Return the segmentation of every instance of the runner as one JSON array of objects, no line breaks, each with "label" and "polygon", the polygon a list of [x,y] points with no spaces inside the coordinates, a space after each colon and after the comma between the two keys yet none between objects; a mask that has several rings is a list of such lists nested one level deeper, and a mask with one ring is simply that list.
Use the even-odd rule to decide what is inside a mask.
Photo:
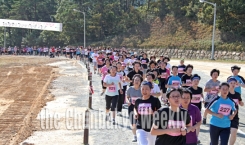
[{"label": "runner", "polygon": [[149,69],[147,69],[146,73],[151,72],[156,68],[157,64],[155,61],[151,60],[149,63]]},{"label": "runner", "polygon": [[166,68],[170,71],[171,71],[171,65],[169,63],[170,59],[167,57],[165,57],[164,60],[164,62],[168,63],[167,64]]},{"label": "runner", "polygon": [[144,53],[142,58],[140,59],[142,64],[143,72],[143,79],[145,79],[147,68],[148,62],[149,64],[149,58],[148,60],[147,55],[148,54]]},{"label": "runner", "polygon": [[245,81],[243,77],[237,74],[239,74],[241,68],[236,65],[235,65],[231,67],[231,72],[232,70],[233,75],[229,77],[233,77],[236,78],[237,82],[237,84],[235,90],[237,92],[240,94],[241,94],[241,87],[245,88]]},{"label": "runner", "polygon": [[96,69],[97,71],[97,72],[99,75],[99,69],[97,70],[98,67],[97,61],[97,57],[100,55],[96,52],[98,51],[96,49],[92,55],[93,62],[94,68],[94,74],[96,74]]},{"label": "runner", "polygon": [[106,87],[105,95],[106,103],[106,121],[108,121],[110,116],[109,112],[111,111],[112,113],[112,120],[114,126],[115,124],[115,109],[117,105],[118,98],[119,93],[119,91],[121,95],[123,93],[122,90],[120,82],[120,80],[119,76],[116,75],[117,69],[117,67],[116,66],[112,66],[109,71],[111,73],[105,76],[103,83],[104,81],[103,86]]},{"label": "runner", "polygon": [[172,66],[172,75],[168,77],[168,81],[167,79],[165,87],[167,88],[167,92],[168,91],[172,88],[180,88],[181,86],[181,78],[177,75],[178,71],[178,67],[176,66]]},{"label": "runner", "polygon": [[188,110],[189,115],[190,113],[191,120],[191,124],[190,131],[187,133],[186,138],[186,145],[196,145],[200,143],[200,139],[199,141],[198,136],[200,129],[201,121],[202,121],[200,109],[194,105],[192,104],[191,103],[191,99],[192,101],[194,96],[193,93],[188,89],[183,89],[183,94],[181,98],[181,107],[184,109]]},{"label": "runner", "polygon": [[155,79],[152,81],[160,87],[161,85],[161,83],[158,78],[159,73],[158,69],[154,69],[153,71],[152,69],[152,73],[155,75]]},{"label": "runner", "polygon": [[[237,79],[234,77],[230,77],[227,82],[228,82],[230,86],[229,91],[228,97],[232,99],[235,103],[235,106],[237,110],[237,112],[239,108],[239,104],[241,106],[244,106],[244,104],[241,97],[241,96],[242,95],[237,92],[235,92],[236,85],[237,83]],[[237,113],[233,119],[232,121],[231,119],[231,133],[229,143],[229,145],[234,145],[236,141],[237,136],[237,132],[239,124],[239,121],[238,112]]]},{"label": "runner", "polygon": [[133,70],[134,65],[133,67],[133,65],[136,60],[135,57],[135,55],[131,55],[130,59],[127,61],[128,66],[129,68],[128,67],[129,71]]},{"label": "runner", "polygon": [[161,55],[158,61],[157,62],[158,66],[162,67],[161,66],[161,62],[165,61],[164,60],[164,56]]},{"label": "runner", "polygon": [[200,112],[202,108],[203,93],[203,89],[197,85],[199,85],[199,80],[200,82],[201,78],[198,74],[194,74],[191,78],[192,84],[192,86],[188,88],[192,93],[192,97],[191,104],[192,104],[198,107],[199,109]]},{"label": "runner", "polygon": [[156,62],[156,57],[155,56],[151,56],[150,59],[150,61],[152,61]]},{"label": "runner", "polygon": [[97,53],[100,55],[97,57],[98,73],[99,72],[98,74],[101,75],[101,68],[103,67],[105,58],[103,57],[102,52]]},{"label": "runner", "polygon": [[151,95],[158,98],[161,94],[160,91],[161,93],[159,86],[155,83],[152,81],[155,79],[155,75],[151,72],[150,72],[146,74],[146,77],[147,81],[151,83],[153,87],[151,91]]},{"label": "runner", "polygon": [[[205,112],[206,112],[212,115],[210,121],[210,134],[211,144],[214,145],[218,145],[219,141],[219,137],[221,141],[221,145],[227,145],[229,140],[231,120],[233,120],[237,112],[236,107],[235,109],[235,104],[233,100],[227,96],[229,93],[229,84],[225,82],[220,85],[220,93],[221,95],[215,98],[208,106]],[[235,111],[232,113],[231,115],[231,111]]]},{"label": "runner", "polygon": [[193,65],[188,64],[185,69],[184,71],[187,73],[185,74],[181,77],[182,84],[182,87],[187,88],[191,86],[192,84],[191,80],[193,68]]},{"label": "runner", "polygon": [[[117,76],[119,76],[120,80],[120,86],[121,84],[120,89],[121,87],[123,91],[123,82],[125,75],[124,71],[121,70],[122,65],[121,62],[117,62],[116,67],[117,65],[118,70],[117,71]],[[117,114],[118,116],[122,116],[122,114],[121,111],[122,113],[122,108],[125,98],[123,95],[123,92],[121,95],[119,92],[117,107]]]},{"label": "runner", "polygon": [[81,49],[78,47],[76,50],[76,60],[81,60]]},{"label": "runner", "polygon": [[[188,88],[192,93],[192,97],[191,104],[196,105],[194,106],[198,107],[198,108],[201,113],[202,108],[203,94],[203,89],[197,85],[199,85],[199,83],[200,79],[201,81],[201,77],[199,75],[195,74],[191,77],[192,82],[192,86]],[[196,134],[198,138],[200,130],[200,125],[197,129],[196,127]],[[200,142],[199,138],[197,143],[201,143]]]},{"label": "runner", "polygon": [[165,85],[169,76],[170,76],[170,73],[168,69],[166,69],[166,67],[167,63],[162,61],[161,63],[160,61],[161,66],[160,64],[161,67],[157,70],[159,71],[159,75],[158,77],[161,83],[159,84],[161,84],[160,88],[162,91],[162,95],[161,99],[165,105],[167,104],[166,95],[166,91],[167,89]]},{"label": "runner", "polygon": [[186,66],[184,64],[184,59],[181,59],[180,61],[180,65],[178,65],[178,75],[180,78],[185,74],[185,70]]},{"label": "runner", "polygon": [[133,86],[129,87],[129,89],[127,91],[127,101],[126,101],[128,104],[128,112],[129,118],[132,128],[132,130],[134,137],[132,141],[133,142],[137,142],[136,129],[136,120],[134,118],[134,108],[135,102],[138,98],[142,98],[141,90],[140,87],[141,83],[143,80],[142,76],[138,74],[136,74],[135,76],[134,74],[133,81]]},{"label": "runner", "polygon": [[102,80],[101,79],[102,86],[102,90],[103,88],[101,95],[100,93],[101,97],[104,93],[106,89],[106,87],[104,87],[103,82],[103,81],[105,77],[108,73],[109,68],[110,70],[111,64],[111,63],[109,59],[106,59],[105,61],[105,65],[101,68]]},{"label": "runner", "polygon": [[137,62],[133,63],[133,70],[128,73],[126,80],[128,82],[130,82],[130,86],[134,85],[132,83],[132,79],[135,74],[141,74],[139,75],[143,76],[143,72],[141,70],[140,72],[141,63]]},{"label": "runner", "polygon": [[[204,90],[204,92],[207,92],[205,99],[204,97],[204,103],[206,109],[208,105],[208,104],[213,100],[218,97],[219,89],[220,81],[218,80],[217,79],[220,73],[220,71],[216,69],[214,69],[210,72],[210,76],[213,78],[209,80],[206,84]],[[207,124],[206,123],[207,112],[205,110],[203,117],[203,124]]]},{"label": "runner", "polygon": [[138,145],[155,145],[155,142],[156,136],[150,134],[150,130],[153,122],[153,113],[159,109],[160,107],[161,109],[161,104],[159,100],[151,95],[152,84],[150,82],[144,81],[143,83],[142,81],[141,88],[142,98],[137,99],[135,102],[135,106],[134,111],[135,119],[137,119],[136,124],[137,129],[136,132]]},{"label": "runner", "polygon": [[[174,88],[169,91],[166,96],[167,96],[170,106],[158,110],[158,111],[154,116],[154,123],[151,129],[151,134],[153,135],[157,135],[155,145],[185,145],[186,143],[186,134],[190,131],[191,127],[189,127],[191,124],[191,119],[189,113],[184,109],[180,108],[180,99],[182,95],[182,91],[180,88],[176,89]],[[188,94],[182,97],[186,97],[190,94],[186,93]]]}]

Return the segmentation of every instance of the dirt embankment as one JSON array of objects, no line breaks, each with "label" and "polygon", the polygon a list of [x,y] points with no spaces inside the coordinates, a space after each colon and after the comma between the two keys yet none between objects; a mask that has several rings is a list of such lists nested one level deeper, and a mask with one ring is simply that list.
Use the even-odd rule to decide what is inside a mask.
[{"label": "dirt embankment", "polygon": [[14,57],[5,57],[0,59],[1,66],[0,71],[0,122],[0,145],[14,145],[19,143],[30,135],[35,127],[32,123],[36,118],[38,113],[45,104],[53,98],[46,89],[49,87],[51,81],[56,77],[56,68],[44,65],[44,64],[55,61],[59,61],[58,59],[38,58]]}]

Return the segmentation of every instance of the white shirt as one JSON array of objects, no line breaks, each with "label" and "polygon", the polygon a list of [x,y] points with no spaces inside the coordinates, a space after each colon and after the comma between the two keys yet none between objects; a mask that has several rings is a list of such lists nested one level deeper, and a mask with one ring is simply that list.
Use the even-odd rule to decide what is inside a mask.
[{"label": "white shirt", "polygon": [[124,73],[123,71],[119,71],[121,72],[117,72],[117,76],[119,76],[121,85],[121,89],[122,88],[123,82],[122,83],[123,79]]},{"label": "white shirt", "polygon": [[133,68],[133,65],[132,64],[137,60],[133,59],[129,59],[128,61],[129,65],[129,68]]},{"label": "white shirt", "polygon": [[118,61],[119,59],[119,57],[118,56],[114,56],[114,60]]},{"label": "white shirt", "polygon": [[93,53],[92,56],[93,62],[97,62],[97,57],[100,56],[96,53]]},{"label": "white shirt", "polygon": [[160,89],[158,85],[155,83],[153,83],[153,89],[151,89],[151,93],[160,93]]},{"label": "white shirt", "polygon": [[86,48],[85,51],[85,55],[88,55],[88,52]]},{"label": "white shirt", "polygon": [[166,68],[170,70],[171,70],[171,66],[168,62]]},{"label": "white shirt", "polygon": [[107,75],[106,75],[103,81],[104,82],[107,84],[111,84],[113,81],[114,85],[111,86],[106,88],[105,94],[112,97],[118,95],[119,95],[118,90],[120,89],[119,86],[120,78],[117,74],[115,77],[113,77],[109,74]]},{"label": "white shirt", "polygon": [[66,52],[70,52],[70,48],[67,47],[66,50]]}]

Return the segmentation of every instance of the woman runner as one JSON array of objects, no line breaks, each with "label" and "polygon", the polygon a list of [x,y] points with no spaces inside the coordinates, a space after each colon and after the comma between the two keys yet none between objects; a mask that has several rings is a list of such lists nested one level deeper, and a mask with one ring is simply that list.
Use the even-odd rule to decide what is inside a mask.
[{"label": "woman runner", "polygon": [[153,113],[158,110],[161,106],[160,100],[152,96],[151,95],[151,89],[153,88],[151,83],[146,81],[144,81],[143,83],[142,81],[141,88],[142,98],[135,101],[135,107],[134,109],[135,119],[137,119],[137,123],[136,125],[137,129],[136,132],[138,145],[155,145],[155,142],[156,136],[150,134],[150,130],[152,126],[153,120]]},{"label": "woman runner", "polygon": [[106,89],[106,87],[104,87],[103,82],[103,81],[105,77],[108,73],[109,68],[110,70],[111,64],[111,63],[109,59],[106,59],[105,61],[105,65],[101,68],[102,80],[101,79],[102,86],[102,90],[103,88],[101,95],[101,97],[104,93]]},{"label": "woman runner", "polygon": [[[213,78],[209,80],[206,84],[204,90],[204,92],[207,92],[205,99],[204,97],[204,103],[206,109],[208,105],[212,100],[213,100],[218,97],[219,89],[220,81],[218,80],[217,79],[220,73],[220,71],[216,69],[214,69],[210,72],[210,76]],[[203,124],[207,124],[206,123],[207,112],[204,112],[203,119]]]},{"label": "woman runner", "polygon": [[154,114],[154,123],[151,130],[151,134],[153,135],[157,135],[155,145],[185,145],[186,143],[186,135],[190,130],[191,119],[189,114],[187,110],[180,108],[180,99],[182,95],[182,91],[180,88],[176,89],[174,88],[169,91],[166,95],[168,99],[170,106],[165,108],[160,109],[156,114]]},{"label": "woman runner", "polygon": [[128,109],[129,119],[132,126],[132,130],[134,137],[132,141],[133,142],[137,142],[136,129],[136,120],[134,118],[134,108],[135,102],[138,98],[142,98],[141,90],[140,87],[141,83],[143,80],[142,76],[138,74],[136,74],[135,76],[134,74],[133,81],[133,86],[130,87],[127,91],[127,97]]},{"label": "woman runner", "polygon": [[[211,114],[210,125],[210,131],[211,145],[218,145],[219,141],[219,137],[220,137],[221,143],[219,144],[224,145],[228,145],[228,142],[230,134],[230,130],[231,120],[233,120],[237,112],[234,101],[227,96],[229,93],[229,84],[225,82],[220,85],[220,93],[221,95],[214,99],[208,106],[205,112]],[[235,111],[232,113],[231,115],[231,111]]]},{"label": "woman runner", "polygon": [[159,76],[158,77],[161,85],[160,88],[162,91],[162,95],[161,99],[165,105],[167,103],[166,96],[166,91],[167,89],[165,85],[167,80],[170,75],[170,73],[168,69],[166,69],[166,67],[167,63],[162,61],[161,63],[160,61],[160,68],[158,69],[159,73]]},{"label": "woman runner", "polygon": [[[237,92],[235,92],[236,85],[237,83],[237,79],[234,77],[230,77],[227,82],[229,83],[230,87],[228,97],[232,99],[235,103],[235,106],[237,110],[239,109],[239,105],[242,106],[244,106],[244,104],[241,97],[241,96],[242,95]],[[236,141],[238,126],[239,126],[239,122],[238,111],[237,113],[233,119],[232,121],[231,119],[231,132],[230,136],[229,145],[234,145]]]},{"label": "woman runner", "polygon": [[123,93],[122,90],[120,82],[120,80],[119,76],[116,75],[117,69],[117,67],[116,66],[112,66],[109,71],[110,71],[110,74],[105,76],[103,83],[104,81],[103,86],[106,87],[105,95],[106,103],[106,121],[108,121],[110,115],[109,113],[111,110],[112,114],[112,120],[114,126],[115,124],[115,109],[117,105],[119,93],[121,94]]},{"label": "woman runner", "polygon": [[198,139],[198,134],[199,132],[202,119],[201,117],[201,113],[199,109],[199,108],[194,105],[190,103],[193,98],[193,96],[192,92],[188,89],[183,89],[183,94],[181,98],[181,106],[182,108],[187,110],[190,115],[191,119],[191,124],[190,131],[187,133],[186,138],[186,145],[198,145],[196,144],[201,142]]}]

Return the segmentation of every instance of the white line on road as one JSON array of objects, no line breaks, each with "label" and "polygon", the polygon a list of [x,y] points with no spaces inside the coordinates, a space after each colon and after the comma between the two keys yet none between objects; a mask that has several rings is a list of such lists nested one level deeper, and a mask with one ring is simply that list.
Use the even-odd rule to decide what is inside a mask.
[{"label": "white line on road", "polygon": [[245,136],[245,133],[239,129],[238,128],[238,133],[239,133]]}]

